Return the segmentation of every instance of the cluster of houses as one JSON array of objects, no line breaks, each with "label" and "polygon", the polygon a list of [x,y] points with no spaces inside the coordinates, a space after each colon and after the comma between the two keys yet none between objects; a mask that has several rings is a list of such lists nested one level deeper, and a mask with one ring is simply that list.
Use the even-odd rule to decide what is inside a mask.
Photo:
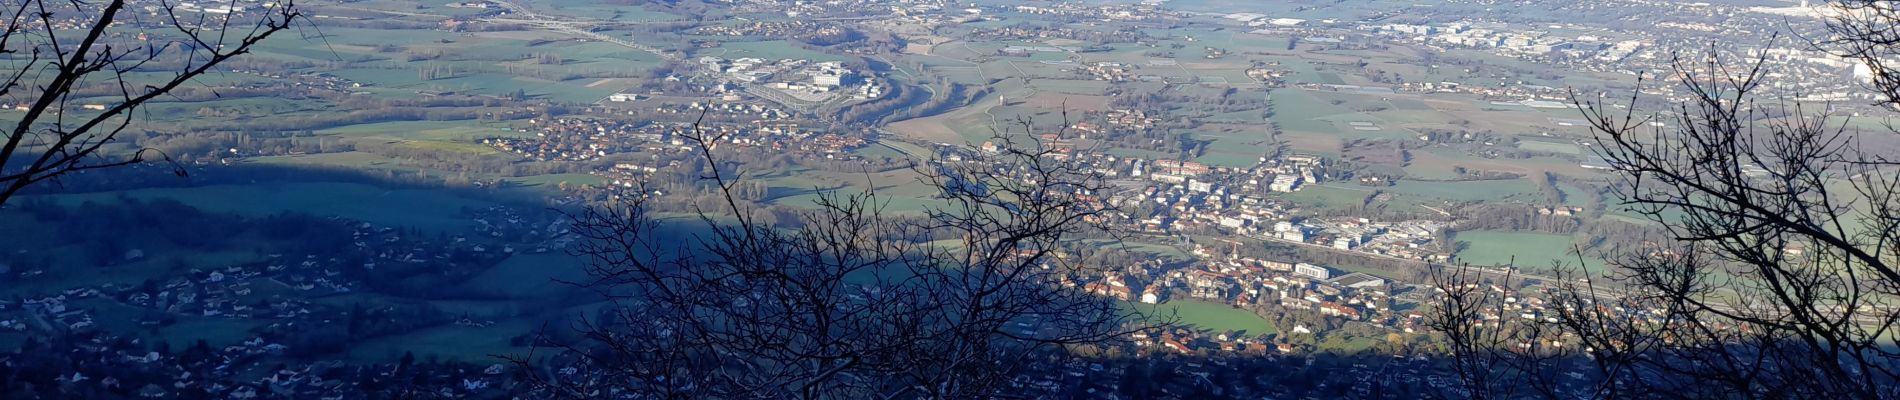
[{"label": "cluster of houses", "polygon": [[[1199,234],[1297,242],[1313,246],[1407,260],[1446,261],[1451,255],[1436,243],[1449,222],[1432,220],[1379,221],[1361,217],[1329,217],[1306,215],[1299,205],[1279,198],[1272,193],[1298,191],[1329,176],[1330,160],[1311,155],[1285,154],[1264,157],[1260,164],[1248,168],[1218,167],[1196,162],[1060,152],[1070,140],[1046,134],[1041,143],[1058,151],[1050,155],[1081,164],[1118,183],[1115,190],[1093,194],[1125,211],[1145,210],[1118,221],[1134,231],[1160,235]],[[1192,253],[1198,260],[1186,266],[1154,262],[1128,266],[1079,281],[1061,283],[1096,294],[1132,302],[1155,303],[1189,299],[1245,308],[1266,307],[1310,311],[1320,315],[1375,324],[1395,331],[1418,332],[1418,316],[1393,312],[1394,286],[1385,279],[1362,273],[1344,273],[1319,265],[1298,262],[1241,258],[1237,248],[1223,257],[1199,246]],[[1157,340],[1149,344],[1184,353],[1210,346],[1248,348],[1242,340]],[[1124,112],[1111,116],[1110,123],[1142,118],[1138,112]],[[991,141],[978,149],[996,152],[1002,146]]]},{"label": "cluster of houses", "polygon": [[1086,62],[1074,71],[1087,76],[1094,80],[1113,82],[1123,82],[1135,80],[1136,74],[1136,69],[1128,64],[1119,62]]},{"label": "cluster of houses", "polygon": [[1137,224],[1143,231],[1166,232],[1201,229],[1210,229],[1224,234],[1241,235],[1260,239],[1288,241],[1414,260],[1445,261],[1450,255],[1433,245],[1438,231],[1449,226],[1446,222],[1428,220],[1376,221],[1366,218],[1309,218],[1302,216],[1298,204],[1263,196],[1263,192],[1295,192],[1305,185],[1319,183],[1327,166],[1319,157],[1295,154],[1272,159],[1252,170],[1240,171],[1231,169],[1211,170],[1197,163],[1162,160],[1146,163],[1136,160],[1130,170],[1130,176],[1144,176],[1157,183],[1125,199],[1137,202],[1153,202],[1166,212],[1144,217]]},{"label": "cluster of houses", "polygon": [[[1454,21],[1430,24],[1383,23],[1358,25],[1356,30],[1392,39],[1438,46],[1487,50],[1503,56],[1591,71],[1633,73],[1640,71],[1664,71],[1671,68],[1671,53],[1708,50],[1709,41],[1689,40],[1646,30],[1618,31],[1591,30],[1572,27],[1552,30],[1493,22]],[[1776,75],[1786,78],[1775,90],[1784,90],[1788,95],[1814,101],[1838,101],[1850,98],[1854,83],[1840,78],[1871,79],[1873,73],[1865,65],[1820,51],[1794,48],[1734,48],[1739,53],[1761,54],[1775,61]],[[1488,93],[1488,89],[1510,89],[1460,87],[1450,83],[1428,83],[1412,89],[1423,91],[1478,91],[1480,95],[1499,97],[1538,95],[1544,100],[1567,102],[1562,93]],[[1658,23],[1659,28],[1705,32],[1716,32],[1747,25],[1734,23],[1719,25],[1671,21]],[[1741,11],[1708,8],[1707,13],[1731,20],[1769,21],[1774,19]],[[1647,93],[1675,101],[1684,100],[1686,95],[1667,85],[1642,89]],[[1748,46],[1744,42],[1724,45]]]},{"label": "cluster of houses", "polygon": [[1277,63],[1267,66],[1247,68],[1244,72],[1247,76],[1261,82],[1270,88],[1284,87],[1286,82],[1286,77],[1292,74],[1292,70],[1277,68]]},{"label": "cluster of houses", "polygon": [[[0,395],[32,396],[53,393],[64,398],[214,398],[237,399],[280,398],[338,399],[391,397],[393,390],[404,393],[425,393],[438,398],[481,398],[495,394],[495,389],[516,383],[506,367],[496,363],[484,368],[457,363],[418,363],[353,364],[340,361],[289,362],[281,356],[287,348],[283,345],[255,339],[222,346],[199,345],[166,351],[149,349],[141,340],[104,335],[21,351],[20,356],[48,362],[34,367],[38,371],[56,373],[51,382],[34,382],[23,376],[0,377]],[[48,391],[23,391],[45,383],[57,384]],[[5,353],[0,353],[0,361],[11,362]]]},{"label": "cluster of houses", "polygon": [[695,101],[688,103],[667,103],[654,107],[657,112],[664,115],[680,115],[695,117],[701,113],[712,115],[730,116],[740,118],[755,118],[761,121],[778,121],[795,119],[796,114],[781,107],[752,102],[705,102]]},{"label": "cluster of houses", "polygon": [[1170,269],[1163,263],[1145,263],[1106,273],[1097,280],[1083,284],[1085,290],[1098,295],[1140,303],[1157,304],[1180,299],[1193,299],[1246,308],[1272,304],[1288,310],[1309,311],[1353,321],[1407,321],[1403,316],[1391,314],[1391,284],[1385,279],[1358,272],[1339,274],[1333,269],[1314,264],[1246,258],[1230,255],[1226,257],[1205,257],[1190,267]]},{"label": "cluster of houses", "polygon": [[[1112,82],[1126,82],[1137,81],[1142,82],[1169,81],[1169,77],[1163,74],[1151,73],[1143,73],[1141,65],[1119,62],[1086,62],[1075,68],[1068,70],[1092,80]],[[1257,79],[1271,87],[1278,87],[1283,84],[1280,78],[1287,72],[1258,68],[1248,70],[1249,77]],[[1229,54],[1228,48],[1204,47],[1204,57],[1210,59],[1223,58]],[[1166,70],[1178,69],[1172,60],[1154,60],[1145,65],[1149,68],[1158,68]],[[1031,49],[1035,47],[1011,46],[998,51],[1006,54],[1012,50]]]},{"label": "cluster of houses", "polygon": [[[278,320],[310,317],[313,308],[305,298],[351,293],[364,290],[363,272],[400,264],[440,266],[430,269],[445,275],[470,268],[469,263],[452,260],[454,254],[501,256],[515,253],[514,245],[482,244],[457,235],[450,243],[439,243],[404,237],[403,231],[366,223],[351,224],[351,247],[360,257],[306,255],[301,257],[272,254],[262,261],[211,268],[192,268],[171,279],[140,284],[103,283],[96,286],[68,288],[58,294],[25,300],[18,311],[26,314],[8,326],[31,323],[44,330],[62,332],[82,331],[95,326],[94,310],[104,302],[117,303],[110,307],[128,307],[153,311],[135,321],[141,326],[156,326],[177,317],[246,320]],[[474,234],[510,240],[536,240],[545,242],[560,232],[560,221],[546,228],[503,207],[473,210]],[[533,252],[545,252],[564,244],[555,241],[535,246]],[[345,258],[363,258],[361,264],[350,264]]]},{"label": "cluster of houses", "polygon": [[[333,269],[327,273],[314,268],[315,261],[306,260],[293,264],[275,263],[268,266],[251,265],[206,269],[192,269],[183,276],[143,285],[106,283],[95,286],[69,288],[55,295],[25,299],[17,310],[20,314],[0,327],[24,331],[30,328],[43,332],[85,332],[97,327],[99,307],[127,307],[155,311],[142,316],[112,316],[113,323],[131,322],[141,326],[156,327],[176,317],[250,320],[295,318],[310,314],[308,302],[295,298],[253,295],[256,287],[263,285],[274,293],[294,291],[321,291],[325,294],[347,292],[356,285],[338,277]],[[0,307],[0,312],[7,312],[7,307]],[[136,321],[122,321],[133,317]]]},{"label": "cluster of houses", "polygon": [[1158,115],[1151,115],[1147,111],[1138,109],[1129,110],[1119,109],[1115,109],[1105,113],[1104,119],[1106,123],[1113,127],[1137,130],[1145,129],[1153,126],[1161,120]]},{"label": "cluster of houses", "polygon": [[[890,1],[872,0],[837,0],[821,2],[794,1],[790,2],[767,0],[722,1],[720,6],[735,14],[759,13],[781,14],[793,19],[837,13],[848,13],[855,15],[870,10],[879,10],[896,7]],[[937,5],[942,3],[937,1],[917,2],[917,6]]]},{"label": "cluster of houses", "polygon": [[501,137],[484,139],[481,143],[537,160],[589,161],[617,154],[645,151],[669,151],[681,149],[689,145],[688,137],[696,129],[707,137],[721,139],[712,146],[728,145],[769,147],[774,150],[803,150],[827,154],[842,153],[866,145],[862,137],[817,132],[804,129],[793,123],[765,121],[743,124],[703,124],[697,127],[687,123],[634,122],[630,120],[564,117],[530,120],[538,129],[535,137]]},{"label": "cluster of houses", "polygon": [[825,23],[802,20],[789,20],[787,21],[750,21],[734,24],[718,24],[704,25],[688,30],[689,34],[711,36],[754,37],[798,38],[824,37],[845,35],[849,33],[844,26],[833,23]]},{"label": "cluster of houses", "polygon": [[1505,102],[1498,105],[1519,105],[1536,107],[1536,103],[1525,104],[1532,101],[1545,102],[1557,102],[1563,104],[1558,108],[1567,107],[1570,100],[1567,91],[1561,88],[1535,85],[1505,85],[1497,86],[1475,85],[1465,85],[1454,82],[1404,82],[1394,88],[1400,92],[1421,93],[1453,93],[1473,95],[1481,98]]},{"label": "cluster of houses", "polygon": [[1450,23],[1440,25],[1398,24],[1362,25],[1357,29],[1383,35],[1423,42],[1470,48],[1491,49],[1510,54],[1544,54],[1562,52],[1584,57],[1593,57],[1605,61],[1619,61],[1629,57],[1649,45],[1641,40],[1608,41],[1594,36],[1561,37],[1536,31],[1486,28],[1476,27],[1468,23]]},{"label": "cluster of houses", "polygon": [[1174,12],[1163,9],[1158,2],[1138,2],[1131,4],[1107,4],[1061,3],[1045,5],[1020,5],[1006,8],[1006,10],[1021,14],[1071,17],[1109,21],[1144,21],[1176,16]]},{"label": "cluster of houses", "polygon": [[671,131],[651,129],[651,124],[616,120],[562,117],[533,119],[528,122],[536,129],[535,137],[499,137],[482,139],[482,143],[507,152],[512,152],[527,158],[544,161],[560,160],[569,161],[583,161],[594,160],[612,154],[634,151],[647,144],[662,142],[669,138],[664,134]]},{"label": "cluster of houses", "polygon": [[[443,378],[439,393],[465,397],[507,380],[499,366],[473,370],[449,364],[401,366],[351,365],[338,362],[304,362],[284,355],[295,350],[281,332],[306,330],[311,326],[333,326],[354,316],[346,307],[311,301],[317,298],[368,290],[368,280],[379,271],[405,267],[447,277],[470,276],[494,262],[471,262],[470,256],[494,261],[515,252],[515,243],[534,253],[565,246],[565,220],[529,217],[506,205],[464,210],[474,227],[469,233],[492,240],[455,235],[431,240],[413,231],[332,217],[349,234],[345,252],[301,255],[270,254],[257,261],[221,266],[194,266],[169,279],[132,283],[97,283],[11,300],[0,300],[0,332],[22,332],[46,340],[81,340],[86,342],[50,347],[75,360],[48,368],[62,368],[63,390],[111,392],[153,398],[190,397],[249,398],[272,395],[306,398],[364,398],[378,379],[421,373]],[[166,340],[167,336],[131,337],[127,327],[156,332],[169,325],[186,320],[254,324],[255,330],[228,332],[253,335],[232,343],[152,352],[143,340]],[[461,319],[460,326],[483,326],[491,322]],[[132,261],[145,258],[142,251],[132,250],[125,255]],[[0,349],[0,363],[8,362],[11,349]],[[174,342],[173,346],[192,345],[192,339],[186,338]],[[257,370],[273,363],[279,370]],[[8,385],[0,377],[0,396]]]},{"label": "cluster of houses", "polygon": [[[530,120],[538,132],[532,137],[500,137],[483,139],[481,143],[534,160],[592,161],[630,153],[674,154],[693,151],[695,145],[690,138],[695,134],[716,140],[708,145],[716,148],[729,146],[761,148],[777,152],[789,152],[827,159],[855,159],[852,151],[869,145],[864,136],[814,131],[781,119],[763,119],[745,123],[704,123],[697,125],[678,122],[637,122],[629,120],[573,117]],[[591,172],[605,179],[617,190],[637,187],[661,168],[674,166],[677,161],[658,166],[647,163],[619,162],[612,167]],[[704,110],[747,116],[772,117],[785,111],[773,107],[743,104],[693,104],[689,106],[660,108],[661,113],[696,114]]]},{"label": "cluster of houses", "polygon": [[[1286,241],[1397,258],[1438,262],[1449,260],[1450,254],[1435,243],[1440,230],[1450,227],[1448,222],[1428,220],[1376,221],[1366,218],[1307,218],[1299,205],[1271,195],[1298,191],[1308,185],[1321,183],[1332,164],[1322,157],[1302,154],[1287,154],[1263,157],[1261,163],[1249,168],[1214,167],[1198,162],[1167,159],[1152,160],[1111,155],[1071,154],[1072,141],[1045,134],[1041,143],[1052,151],[1051,157],[1086,164],[1105,177],[1125,183],[1120,191],[1100,194],[1112,204],[1123,206],[1152,205],[1152,214],[1130,215],[1127,222],[1134,231],[1162,234],[1193,232],[1246,236],[1258,239]],[[1120,111],[1107,114],[1110,125],[1144,124],[1148,118],[1138,111]],[[1001,145],[986,141],[978,150],[991,153],[999,152]]]}]

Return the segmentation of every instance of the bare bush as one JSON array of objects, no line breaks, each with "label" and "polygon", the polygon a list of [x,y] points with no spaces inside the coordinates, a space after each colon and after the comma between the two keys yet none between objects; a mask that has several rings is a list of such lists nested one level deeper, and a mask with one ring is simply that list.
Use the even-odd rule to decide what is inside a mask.
[{"label": "bare bush", "polygon": [[1111,344],[1126,335],[1153,328],[1153,321],[1078,287],[1088,271],[1070,255],[1072,238],[1100,230],[1096,223],[1114,211],[1092,196],[1105,185],[1095,172],[1063,160],[1055,150],[1030,141],[978,159],[934,159],[914,169],[922,182],[940,191],[921,214],[899,215],[884,211],[890,200],[871,190],[855,193],[824,192],[811,210],[793,213],[789,224],[772,223],[736,198],[732,191],[747,178],[737,165],[721,162],[713,149],[724,139],[696,131],[687,138],[701,150],[708,179],[724,194],[723,203],[694,213],[695,223],[657,218],[638,197],[573,216],[591,280],[581,283],[611,300],[598,316],[581,322],[577,341],[549,341],[554,354],[516,356],[519,365],[537,370],[538,390],[565,397],[594,397],[609,394],[662,398],[962,398],[1008,396],[1017,373],[1064,358],[1071,347]]}]

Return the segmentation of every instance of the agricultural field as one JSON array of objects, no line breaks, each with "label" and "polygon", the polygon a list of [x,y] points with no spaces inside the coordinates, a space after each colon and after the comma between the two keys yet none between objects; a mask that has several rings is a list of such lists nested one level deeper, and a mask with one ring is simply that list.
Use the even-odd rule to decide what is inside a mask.
[{"label": "agricultural field", "polygon": [[150,311],[103,299],[86,299],[75,302],[75,306],[86,307],[95,311],[95,320],[105,328],[128,333],[142,339],[167,342],[176,347],[183,347],[202,339],[212,346],[223,346],[234,345],[253,336],[251,330],[267,325],[269,321],[198,317],[181,317],[172,325],[161,327],[141,327],[137,322]]},{"label": "agricultural field", "polygon": [[[1577,265],[1578,258],[1573,254],[1572,237],[1568,235],[1528,232],[1500,231],[1464,231],[1457,233],[1456,240],[1466,246],[1456,254],[1456,262],[1480,266],[1501,266],[1513,264],[1527,270],[1547,270],[1553,261],[1559,261],[1571,266]],[[1586,254],[1584,268],[1593,273],[1603,273],[1604,264],[1602,260]]]},{"label": "agricultural field", "polygon": [[798,207],[814,207],[827,190],[836,195],[855,195],[866,189],[874,190],[885,212],[904,214],[909,213],[919,213],[936,203],[932,201],[942,192],[919,180],[919,175],[912,170],[898,170],[867,175],[842,173],[810,172],[761,176],[760,180],[768,185],[768,203]]},{"label": "agricultural field", "polygon": [[1167,245],[1126,240],[1090,240],[1082,242],[1087,245],[1144,254],[1172,261],[1186,261],[1191,260],[1192,256],[1176,247]]},{"label": "agricultural field", "polygon": [[[1238,123],[1215,123],[1211,121],[1201,126],[1200,130],[1189,132],[1192,138],[1209,142],[1204,153],[1195,160],[1210,165],[1245,168],[1258,164],[1261,158],[1271,153],[1278,147],[1274,135],[1258,124]],[[1252,112],[1238,112],[1238,114],[1258,115]]]},{"label": "agricultural field", "polygon": [[1574,144],[1552,142],[1536,140],[1523,140],[1518,143],[1518,147],[1527,150],[1566,154],[1579,155],[1583,153],[1583,148]]},{"label": "agricultural field", "polygon": [[574,173],[560,174],[534,175],[519,177],[503,178],[502,181],[522,186],[546,189],[564,184],[569,185],[586,185],[599,186],[608,183],[605,179],[595,175]]},{"label": "agricultural field", "polygon": [[1536,184],[1526,179],[1503,179],[1497,180],[1463,181],[1401,181],[1397,184],[1382,190],[1404,196],[1415,196],[1422,199],[1435,199],[1457,201],[1498,201],[1523,200],[1527,197],[1536,196],[1538,192]]},{"label": "agricultural field", "polygon": [[511,256],[503,262],[463,283],[462,288],[472,293],[488,296],[522,299],[547,296],[574,288],[556,281],[579,282],[586,277],[580,268],[582,260],[560,253],[520,254]]},{"label": "agricultural field", "polygon": [[[69,207],[92,203],[113,204],[124,198],[145,200],[170,199],[210,213],[229,213],[257,217],[292,212],[338,216],[447,236],[467,234],[475,223],[460,215],[464,210],[505,204],[443,190],[388,187],[358,183],[311,181],[266,182],[28,196],[23,201],[48,201]],[[579,259],[557,252],[515,255],[445,291],[485,299],[478,301],[438,300],[437,308],[494,322],[486,326],[441,325],[399,335],[373,338],[349,349],[347,359],[369,362],[391,360],[407,351],[423,357],[474,362],[492,362],[490,355],[515,353],[525,349],[511,344],[511,339],[567,315],[563,309],[531,309],[524,306],[559,298],[574,289],[555,280],[577,281],[582,277]],[[218,242],[214,248],[178,252],[166,247],[165,238],[135,235],[122,245],[151,256],[125,261],[109,256],[108,265],[95,265],[97,256],[80,252],[80,245],[60,244],[50,237],[12,242],[8,246],[31,246],[60,265],[93,267],[57,269],[28,280],[0,285],[0,296],[17,296],[64,288],[106,284],[134,286],[151,279],[161,282],[184,272],[183,268],[199,269],[259,262],[292,245],[259,238]],[[184,316],[162,327],[144,327],[137,323],[153,313],[108,299],[94,298],[69,303],[90,311],[100,327],[182,347],[202,339],[216,348],[255,337],[254,330],[274,320]],[[405,303],[427,300],[399,295],[362,292],[308,299],[330,305]],[[238,300],[252,302],[278,296],[301,297],[305,295],[269,279],[260,278],[249,281],[255,292]],[[38,223],[24,213],[0,213],[0,224],[25,230]],[[542,176],[535,186],[563,180],[580,180],[587,177]],[[25,337],[0,332],[0,345],[15,345]]]},{"label": "agricultural field", "polygon": [[1181,323],[1214,332],[1239,331],[1249,335],[1263,335],[1277,332],[1277,328],[1269,321],[1248,311],[1234,308],[1228,305],[1197,300],[1176,300],[1157,304],[1124,303],[1127,309],[1155,318],[1178,317]]},{"label": "agricultural field", "polygon": [[379,362],[399,358],[406,353],[412,353],[421,358],[488,364],[500,361],[497,357],[524,354],[532,349],[527,346],[518,346],[511,343],[512,338],[541,328],[539,321],[526,318],[514,318],[498,321],[493,325],[481,327],[445,326],[425,329],[401,335],[376,338],[358,343],[350,348],[347,355],[350,360],[361,362]]},{"label": "agricultural field", "polygon": [[381,140],[450,142],[478,144],[480,139],[495,137],[525,137],[533,135],[506,123],[484,123],[472,121],[399,121],[377,123],[359,124],[316,131],[316,134],[343,138]]},{"label": "agricultural field", "polygon": [[0,296],[16,296],[45,291],[50,288],[61,288],[100,283],[137,284],[147,279],[162,278],[177,273],[178,265],[227,265],[257,260],[282,244],[259,239],[227,241],[213,248],[199,249],[188,253],[171,251],[171,245],[162,238],[150,237],[132,237],[122,244],[125,248],[145,251],[156,256],[123,262],[119,254],[107,255],[94,254],[86,244],[65,243],[50,233],[59,231],[59,227],[45,225],[19,214],[0,215],[0,222],[22,231],[49,232],[45,235],[21,236],[4,249],[22,256],[41,257],[60,265],[80,267],[55,269],[28,281],[9,282],[0,286]]},{"label": "agricultural field", "polygon": [[976,100],[973,104],[936,115],[895,122],[887,125],[886,129],[898,134],[935,143],[968,144],[980,143],[992,137],[997,132],[991,128],[1000,129],[1008,114],[998,115],[991,110],[1003,105],[1003,98],[1013,95],[1024,96],[1034,92],[1026,89],[1008,93],[992,93]]},{"label": "agricultural field", "polygon": [[233,213],[250,216],[266,216],[291,211],[322,215],[331,215],[398,226],[413,227],[434,232],[459,232],[473,227],[475,223],[456,215],[464,208],[486,208],[497,203],[466,197],[442,190],[389,188],[359,183],[309,181],[305,182],[263,182],[241,185],[225,184],[191,187],[139,189],[113,192],[32,196],[28,198],[44,198],[63,205],[77,205],[86,202],[110,202],[120,196],[141,199],[167,198],[210,212]]},{"label": "agricultural field", "polygon": [[282,166],[350,169],[378,173],[390,173],[419,174],[439,177],[454,176],[455,173],[438,169],[420,168],[407,165],[399,160],[372,153],[351,151],[312,154],[252,157],[244,160],[242,163],[263,166]]}]

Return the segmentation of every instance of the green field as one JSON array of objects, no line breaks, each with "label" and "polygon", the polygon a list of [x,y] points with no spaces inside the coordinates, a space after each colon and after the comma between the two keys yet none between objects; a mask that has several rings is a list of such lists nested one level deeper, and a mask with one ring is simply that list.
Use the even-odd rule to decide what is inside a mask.
[{"label": "green field", "polygon": [[1267,121],[1262,110],[1245,110],[1216,114],[1204,119],[1205,122],[1212,123],[1256,124],[1264,123]]},{"label": "green field", "polygon": [[1525,150],[1567,154],[1582,154],[1582,148],[1574,144],[1531,140],[1523,140],[1518,142],[1518,147]]},{"label": "green field", "polygon": [[1524,179],[1506,179],[1502,180],[1456,181],[1401,181],[1396,185],[1385,188],[1386,191],[1404,196],[1412,196],[1433,199],[1460,201],[1503,201],[1517,196],[1534,195],[1538,192],[1536,184]]},{"label": "green field", "polygon": [[1595,193],[1578,186],[1567,183],[1560,183],[1556,186],[1564,193],[1564,205],[1579,207],[1587,207],[1592,204]]},{"label": "green field", "polygon": [[164,253],[165,248],[154,245],[148,246],[135,242],[139,249],[162,255],[114,265],[99,265],[78,245],[47,243],[30,251],[39,252],[72,267],[49,271],[45,274],[29,280],[10,282],[0,286],[0,295],[20,295],[49,292],[54,289],[109,283],[127,285],[135,285],[147,279],[161,279],[181,273],[172,269],[174,261],[187,265],[216,267],[254,261],[264,256],[262,250],[274,248],[273,244],[260,241],[238,241],[225,244],[225,249],[217,251],[202,251],[185,254]]},{"label": "green field", "polygon": [[1420,162],[1413,162],[1403,168],[1405,178],[1412,179],[1443,180],[1453,180],[1461,177],[1453,167],[1453,165],[1448,165]]},{"label": "green field", "polygon": [[493,123],[480,123],[473,121],[398,121],[362,124],[319,130],[315,134],[349,138],[363,138],[401,140],[417,140],[474,143],[484,138],[495,137],[517,137],[534,136],[526,131],[514,129],[512,125]]},{"label": "green field", "polygon": [[483,208],[496,205],[492,202],[469,198],[439,190],[413,189],[393,189],[357,183],[321,182],[261,182],[256,184],[238,185],[223,184],[194,187],[140,189],[116,192],[30,196],[52,199],[62,204],[75,205],[88,201],[109,202],[122,194],[136,199],[169,198],[211,212],[228,212],[252,216],[262,216],[287,212],[301,212],[319,215],[331,215],[398,226],[410,226],[430,231],[453,232],[474,227],[473,221],[457,216],[463,208]]},{"label": "green field", "polygon": [[218,347],[236,344],[257,336],[250,330],[268,323],[261,320],[250,320],[215,317],[180,316],[174,324],[160,327],[139,326],[140,318],[154,312],[101,298],[90,298],[71,302],[69,306],[91,310],[94,322],[104,329],[133,335],[142,339],[169,342],[173,349],[183,348],[199,340],[205,340],[209,345]]},{"label": "green field", "polygon": [[1176,300],[1157,305],[1134,303],[1124,303],[1128,309],[1153,317],[1166,318],[1171,316],[1179,318],[1180,323],[1216,332],[1229,331],[1241,331],[1248,335],[1262,335],[1278,332],[1271,322],[1246,310],[1237,309],[1227,305],[1197,300]]},{"label": "green field", "polygon": [[[469,93],[493,96],[507,96],[519,91],[531,98],[539,98],[565,102],[587,103],[596,101],[614,93],[613,89],[586,86],[594,79],[551,80],[545,77],[515,75],[507,72],[503,68],[485,63],[465,66],[455,63],[436,63],[419,62],[409,66],[372,68],[360,67],[330,71],[338,76],[365,84],[370,88],[397,89],[393,93],[425,91]],[[417,69],[435,66],[454,67],[454,73],[425,80]],[[574,76],[591,71],[578,70],[573,67],[548,76]],[[630,69],[609,75],[630,75],[638,71]]]},{"label": "green field", "polygon": [[464,288],[479,293],[519,298],[547,295],[573,288],[560,281],[579,281],[586,278],[580,259],[561,253],[550,252],[541,254],[518,254],[510,257],[498,265],[463,283]]},{"label": "green field", "polygon": [[168,340],[175,346],[193,343],[198,340],[203,340],[212,346],[226,346],[249,340],[256,336],[251,329],[266,325],[269,321],[220,318],[182,318],[176,323],[159,329],[158,337]]},{"label": "green field", "polygon": [[[1561,261],[1567,265],[1575,266],[1578,258],[1572,254],[1572,237],[1568,235],[1528,232],[1504,231],[1463,231],[1456,234],[1456,241],[1467,243],[1467,247],[1455,255],[1457,262],[1483,266],[1500,266],[1512,263],[1514,256],[1516,267],[1532,270],[1548,269],[1553,261]],[[1585,269],[1595,272],[1601,271],[1604,262],[1593,257],[1586,257]]]},{"label": "green field", "polygon": [[298,101],[276,98],[236,98],[202,101],[191,101],[153,102],[139,109],[141,113],[166,116],[188,116],[206,118],[226,118],[237,120],[311,111],[315,102]]},{"label": "green field", "polygon": [[546,188],[555,187],[563,183],[570,185],[584,185],[597,186],[606,184],[606,179],[595,175],[574,173],[562,174],[536,175],[511,178],[505,178],[504,181],[519,185]]},{"label": "green field", "polygon": [[1157,257],[1176,260],[1188,260],[1193,259],[1190,255],[1178,248],[1173,246],[1127,240],[1090,240],[1083,242],[1087,245],[1147,254]]},{"label": "green field", "polygon": [[[1210,141],[1204,154],[1196,158],[1196,161],[1216,166],[1236,167],[1241,168],[1252,167],[1260,162],[1260,158],[1269,153],[1274,146],[1270,133],[1258,127],[1258,123],[1221,125],[1222,129],[1218,132],[1195,132],[1191,135],[1196,139]],[[1257,116],[1258,112],[1252,111],[1245,111],[1239,113],[1250,113]]]},{"label": "green field", "polygon": [[424,358],[436,357],[446,361],[457,361],[481,363],[499,363],[503,361],[496,356],[522,355],[530,348],[514,346],[509,341],[517,335],[532,334],[541,325],[526,319],[506,319],[486,327],[470,327],[450,325],[425,329],[401,335],[377,338],[360,342],[349,349],[349,358],[364,362],[384,362],[398,358],[407,351]]},{"label": "green field", "polygon": [[1105,81],[1082,80],[1042,79],[1038,79],[1033,83],[1037,88],[1062,93],[1086,95],[1101,95],[1110,85]]},{"label": "green field", "polygon": [[1339,134],[1339,129],[1333,122],[1320,119],[1322,117],[1349,112],[1350,110],[1333,105],[1305,90],[1297,89],[1280,89],[1272,92],[1275,119],[1283,130],[1316,133]]},{"label": "green field", "polygon": [[[458,172],[412,166],[400,160],[373,153],[351,151],[328,153],[254,157],[242,160],[244,164],[252,164],[270,166],[315,167],[358,171],[381,174],[419,174],[432,177],[446,177],[462,175]],[[426,142],[419,141],[408,143],[423,144],[431,144],[430,148],[438,149],[459,144],[447,142]],[[493,157],[502,157],[502,155],[489,155]]]}]

